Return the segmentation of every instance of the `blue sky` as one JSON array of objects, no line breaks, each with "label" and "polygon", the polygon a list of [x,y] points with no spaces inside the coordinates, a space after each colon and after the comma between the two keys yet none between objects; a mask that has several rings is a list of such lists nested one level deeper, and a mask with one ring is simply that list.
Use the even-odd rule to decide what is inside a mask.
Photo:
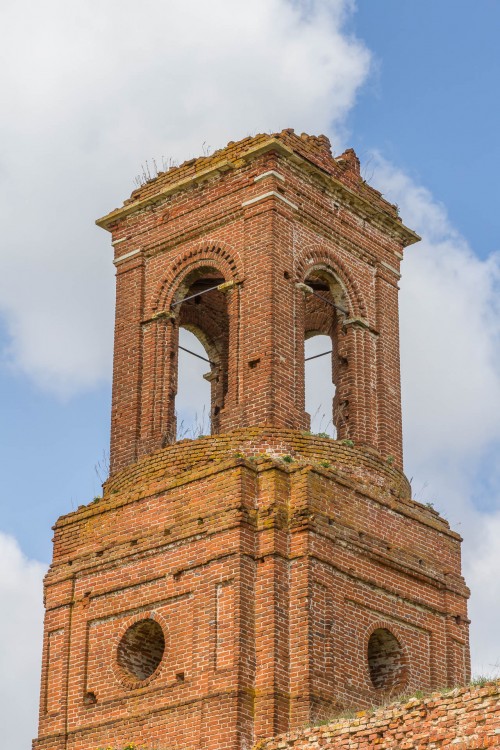
[{"label": "blue sky", "polygon": [[360,156],[374,148],[381,150],[386,158],[408,172],[417,182],[422,183],[445,205],[453,223],[483,257],[499,247],[500,219],[496,206],[498,201],[497,170],[500,160],[498,81],[500,77],[500,59],[498,39],[500,28],[500,4],[495,0],[480,0],[473,4],[466,0],[383,0],[377,3],[364,0],[352,16],[350,27],[366,44],[376,58],[370,84],[360,92],[357,103],[347,118],[351,142]]},{"label": "blue sky", "polygon": [[[16,632],[36,644],[19,673],[18,689],[1,695],[0,724],[12,750],[26,746],[12,729],[29,704],[33,721],[25,722],[27,735],[35,732],[41,576],[51,554],[51,527],[58,516],[92,499],[101,490],[95,468],[108,446],[114,274],[109,236],[92,223],[127,197],[145,159],[171,157],[180,161],[248,134],[287,127],[330,135],[335,153],[353,145],[361,159],[364,176],[400,205],[404,221],[423,235],[423,242],[407,251],[400,288],[406,468],[419,499],[433,501],[464,537],[464,569],[475,594],[471,603],[475,671],[494,671],[500,659],[496,622],[500,614],[498,534],[500,530],[500,218],[497,182],[499,159],[500,4],[495,0],[366,0],[355,3],[344,0],[254,0],[252,5],[232,0],[169,2],[145,0],[140,9],[130,0],[91,1],[78,8],[60,0],[49,0],[41,7],[32,0],[6,0],[0,13],[0,23],[11,31],[0,53],[12,74],[2,82],[0,178],[3,235],[0,286],[0,430],[2,481],[0,493],[0,595],[17,614]],[[0,651],[0,673],[9,668],[9,654]],[[187,394],[178,404],[188,418]]]}]

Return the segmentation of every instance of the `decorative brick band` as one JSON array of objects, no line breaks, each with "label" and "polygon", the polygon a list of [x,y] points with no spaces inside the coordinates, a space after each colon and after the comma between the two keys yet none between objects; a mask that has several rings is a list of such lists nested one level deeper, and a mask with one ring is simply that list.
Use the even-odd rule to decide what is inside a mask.
[{"label": "decorative brick band", "polygon": [[140,254],[141,250],[140,248],[129,252],[119,257],[113,261],[114,265],[116,266],[133,257],[139,254]]},{"label": "decorative brick band", "polygon": [[265,172],[254,177],[254,182],[257,182],[267,177],[272,176],[279,180],[283,182],[285,182],[285,177],[279,173],[274,170],[270,170]]},{"label": "decorative brick band", "polygon": [[295,210],[297,210],[297,206],[279,193],[275,191],[270,191],[243,202],[241,206],[248,206],[263,200],[269,197],[273,197],[277,198],[285,203]]}]

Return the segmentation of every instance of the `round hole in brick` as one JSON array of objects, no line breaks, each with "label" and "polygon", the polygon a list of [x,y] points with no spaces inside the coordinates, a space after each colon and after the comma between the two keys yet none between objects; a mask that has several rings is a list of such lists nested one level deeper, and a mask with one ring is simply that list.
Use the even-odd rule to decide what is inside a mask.
[{"label": "round hole in brick", "polygon": [[162,628],[155,620],[148,618],[137,622],[128,629],[123,636],[118,646],[117,657],[118,664],[124,671],[137,680],[145,680],[153,674],[161,663],[165,649],[165,638]]},{"label": "round hole in brick", "polygon": [[368,645],[368,663],[371,682],[376,689],[387,690],[402,686],[406,678],[406,664],[403,650],[398,640],[388,629],[378,628],[371,634]]}]

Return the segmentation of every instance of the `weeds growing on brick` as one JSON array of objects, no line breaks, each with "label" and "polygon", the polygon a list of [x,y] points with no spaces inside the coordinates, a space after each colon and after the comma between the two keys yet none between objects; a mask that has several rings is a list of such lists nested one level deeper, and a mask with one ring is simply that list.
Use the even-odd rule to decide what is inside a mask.
[{"label": "weeds growing on brick", "polygon": [[362,716],[371,716],[376,712],[397,704],[405,704],[412,700],[422,701],[436,694],[447,695],[458,688],[479,687],[483,687],[499,678],[483,675],[477,675],[465,686],[440,687],[429,692],[419,690],[409,693],[402,693],[398,695],[394,695],[386,700],[378,704],[374,704],[364,709],[359,709],[351,708],[334,713],[331,717],[320,721],[310,726],[323,726],[338,720],[349,720],[358,718]]}]

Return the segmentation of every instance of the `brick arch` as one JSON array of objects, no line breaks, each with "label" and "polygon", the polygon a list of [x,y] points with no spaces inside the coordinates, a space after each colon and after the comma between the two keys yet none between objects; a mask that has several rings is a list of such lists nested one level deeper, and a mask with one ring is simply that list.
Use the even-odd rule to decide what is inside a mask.
[{"label": "brick arch", "polygon": [[[229,309],[234,302],[232,296],[217,290],[206,291],[200,299],[203,303],[198,310],[193,300],[188,300],[172,308],[172,302],[183,300],[190,285],[195,281],[204,277],[206,270],[219,276],[226,282],[241,280],[239,258],[228,246],[213,243],[189,249],[174,260],[155,295],[149,317],[154,317],[158,313],[171,310],[175,319],[169,322],[166,333],[167,341],[154,350],[154,372],[161,373],[160,377],[153,385],[153,403],[159,404],[162,440],[162,445],[175,439],[175,400],[178,384],[178,333],[180,327],[190,328],[204,346],[213,363],[210,368],[211,398],[210,416],[212,433],[219,433],[219,414],[224,407],[229,387],[229,340],[234,319]],[[166,350],[170,351],[168,366],[164,369]],[[213,312],[207,309],[207,303],[216,308]],[[162,394],[166,394],[166,404],[162,400]]]},{"label": "brick arch", "polygon": [[203,345],[210,361],[211,404],[210,408],[211,432],[218,433],[220,427],[218,414],[224,405],[228,388],[229,352],[229,335],[230,325],[226,295],[219,291],[207,292],[203,299],[208,305],[196,305],[194,300],[188,301],[179,306],[180,310],[178,318],[179,327],[191,331]]},{"label": "brick arch", "polygon": [[334,320],[331,314],[331,308],[323,303],[317,298],[311,295],[306,298],[305,319],[304,331],[306,339],[316,335],[327,335],[331,337],[335,334]]},{"label": "brick arch", "polygon": [[[408,651],[405,645],[405,640],[404,635],[399,627],[392,622],[381,619],[373,622],[367,628],[361,641],[362,648],[361,657],[363,659],[365,676],[366,681],[371,690],[376,690],[381,694],[395,694],[402,691],[409,685],[411,676],[411,669]],[[397,640],[401,649],[402,655],[403,678],[400,683],[396,685],[392,688],[380,689],[375,688],[372,682],[370,674],[368,655],[369,641],[374,632],[380,629],[386,630]]]},{"label": "brick arch", "polygon": [[177,291],[182,284],[183,279],[197,269],[209,266],[219,271],[226,281],[240,281],[242,277],[242,264],[238,253],[224,243],[215,242],[208,245],[204,245],[192,248],[181,255],[169,266],[168,272],[162,280],[151,302],[151,315],[169,308]]},{"label": "brick arch", "polygon": [[367,309],[363,297],[357,283],[353,277],[348,267],[335,251],[331,249],[319,246],[303,251],[297,265],[296,272],[299,281],[304,281],[312,270],[316,267],[323,268],[330,271],[337,278],[345,293],[348,303],[348,310],[350,315],[362,317],[367,317]]}]

